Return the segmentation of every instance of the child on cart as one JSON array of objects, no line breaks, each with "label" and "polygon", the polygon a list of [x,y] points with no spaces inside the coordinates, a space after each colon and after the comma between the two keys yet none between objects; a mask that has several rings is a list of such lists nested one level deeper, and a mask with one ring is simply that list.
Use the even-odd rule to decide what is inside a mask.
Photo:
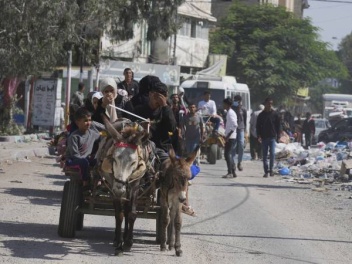
[{"label": "child on cart", "polygon": [[86,108],[82,107],[77,110],[74,115],[74,121],[78,128],[69,136],[67,140],[66,161],[66,166],[73,168],[78,168],[80,172],[83,183],[83,191],[89,191],[90,167],[95,166],[96,160],[92,154],[93,148],[95,144],[100,138],[100,134],[96,127],[92,125],[91,114]]}]

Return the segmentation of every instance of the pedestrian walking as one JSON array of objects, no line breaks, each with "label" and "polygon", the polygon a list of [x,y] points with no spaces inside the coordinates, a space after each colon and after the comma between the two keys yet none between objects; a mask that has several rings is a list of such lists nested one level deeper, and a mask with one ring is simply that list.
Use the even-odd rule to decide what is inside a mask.
[{"label": "pedestrian walking", "polygon": [[242,97],[239,95],[234,95],[234,100],[232,105],[233,109],[236,113],[237,117],[237,130],[236,141],[237,159],[237,167],[239,171],[242,171],[243,169],[242,163],[244,150],[245,146],[245,135],[247,120],[247,110],[243,107],[242,102]]},{"label": "pedestrian walking", "polygon": [[[256,127],[257,129],[258,142],[262,144],[262,149],[264,173],[263,177],[269,177],[267,175],[274,176],[273,169],[274,162],[275,158],[275,151],[276,143],[280,134],[280,120],[279,116],[276,111],[272,108],[273,102],[272,98],[265,98],[264,106],[264,110],[258,115]],[[268,158],[268,150],[270,154],[269,163],[269,167],[268,165],[267,156]]]},{"label": "pedestrian walking", "polygon": [[315,134],[315,124],[314,120],[311,116],[311,113],[309,112],[306,113],[306,118],[303,123],[302,127],[302,131],[305,138],[305,149],[306,149],[310,148],[312,141],[312,139]]},{"label": "pedestrian walking", "polygon": [[228,111],[227,112],[226,116],[225,133],[225,142],[226,140],[224,153],[227,166],[227,174],[222,177],[224,178],[233,178],[237,177],[236,172],[235,156],[236,154],[236,145],[237,121],[237,116],[235,112],[231,107],[233,103],[232,99],[231,98],[227,98],[223,100],[223,108]]},{"label": "pedestrian walking", "polygon": [[82,82],[81,81],[78,85],[78,91],[77,91],[73,94],[71,99],[70,104],[74,104],[79,106],[80,107],[84,105],[84,96],[85,84]]},{"label": "pedestrian walking", "polygon": [[254,160],[262,159],[262,150],[261,145],[258,141],[257,131],[256,127],[258,115],[263,111],[264,107],[264,105],[260,104],[259,106],[259,110],[255,111],[251,114],[250,121],[250,149],[251,159]]},{"label": "pedestrian walking", "polygon": [[[181,121],[179,129],[179,137],[181,140],[182,136],[181,130],[182,131],[184,131],[185,145],[185,152],[186,152],[184,156],[186,156],[193,152],[200,143],[203,138],[204,132],[204,126],[202,117],[197,112],[197,107],[195,103],[190,102],[188,108],[189,106],[189,111],[187,114]],[[195,165],[199,166],[199,158],[198,155],[195,161]]]},{"label": "pedestrian walking", "polygon": [[174,115],[176,121],[177,129],[177,133],[175,133],[172,137],[173,143],[176,149],[174,149],[177,155],[182,155],[182,138],[179,138],[180,133],[182,134],[181,126],[180,125],[184,116],[187,112],[187,109],[180,103],[180,99],[178,94],[173,94],[170,96],[171,104],[171,109]]}]

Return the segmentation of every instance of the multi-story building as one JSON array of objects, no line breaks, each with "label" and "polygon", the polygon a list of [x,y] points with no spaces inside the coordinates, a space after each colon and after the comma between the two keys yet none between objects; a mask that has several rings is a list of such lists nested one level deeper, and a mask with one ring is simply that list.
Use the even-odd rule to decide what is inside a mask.
[{"label": "multi-story building", "polygon": [[[303,16],[303,10],[309,8],[308,0],[244,0],[242,1],[248,4],[272,4],[275,6],[285,6],[288,11],[292,12],[298,17],[302,18]],[[232,5],[234,1],[232,0],[213,0],[212,3],[212,12],[214,16],[218,19],[226,15],[226,11],[228,10],[230,5]]]},{"label": "multi-story building", "polygon": [[170,37],[166,40],[158,39],[154,41],[150,42],[146,40],[147,29],[148,25],[144,24],[134,26],[134,38],[130,40],[116,43],[112,43],[107,36],[103,36],[101,43],[101,55],[106,57],[142,63],[169,64],[181,66],[181,72],[192,73],[207,66],[207,61],[209,50],[209,30],[216,22],[216,18],[211,15],[211,0],[205,0],[201,1],[193,0],[188,0],[178,8],[177,21],[182,25],[176,34]]}]

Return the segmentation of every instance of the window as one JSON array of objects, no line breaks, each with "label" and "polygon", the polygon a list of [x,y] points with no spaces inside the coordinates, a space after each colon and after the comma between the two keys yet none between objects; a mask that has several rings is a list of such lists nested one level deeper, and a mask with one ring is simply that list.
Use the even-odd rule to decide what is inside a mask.
[{"label": "window", "polygon": [[191,35],[190,33],[191,38],[196,38],[197,36],[197,22],[194,20],[192,20],[191,23],[191,33],[190,31]]},{"label": "window", "polygon": [[183,22],[182,27],[178,30],[178,34],[183,36],[187,36],[193,38],[195,38],[208,39],[209,35],[209,25],[208,21],[204,20],[200,20],[188,18],[182,18]]},{"label": "window", "polygon": [[181,28],[179,29],[178,34],[181,35],[186,36],[190,36],[191,32],[190,33],[191,29],[190,19],[186,18],[184,18],[184,21]]}]

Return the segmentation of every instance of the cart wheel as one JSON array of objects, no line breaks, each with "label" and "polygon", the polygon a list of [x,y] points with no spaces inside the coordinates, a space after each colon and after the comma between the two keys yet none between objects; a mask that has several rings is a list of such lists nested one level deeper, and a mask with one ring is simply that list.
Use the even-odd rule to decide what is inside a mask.
[{"label": "cart wheel", "polygon": [[84,225],[84,215],[83,213],[79,213],[77,214],[76,225],[76,229],[77,231],[81,231],[83,229]]},{"label": "cart wheel", "polygon": [[217,154],[218,145],[216,144],[212,144],[209,149],[208,156],[207,154],[207,159],[210,164],[216,164],[217,156],[218,152]]},{"label": "cart wheel", "polygon": [[[161,240],[161,209],[158,209],[156,213],[156,243],[160,244]],[[160,200],[161,192],[159,188],[157,191],[157,206],[160,206]]]},{"label": "cart wheel", "polygon": [[221,160],[222,158],[222,156],[223,148],[218,146],[217,151],[217,160]]},{"label": "cart wheel", "polygon": [[77,208],[79,207],[82,194],[82,190],[81,186],[78,181],[67,181],[64,186],[63,195],[61,206],[58,231],[59,236],[66,238],[73,238],[75,235],[75,231],[77,223]]}]

